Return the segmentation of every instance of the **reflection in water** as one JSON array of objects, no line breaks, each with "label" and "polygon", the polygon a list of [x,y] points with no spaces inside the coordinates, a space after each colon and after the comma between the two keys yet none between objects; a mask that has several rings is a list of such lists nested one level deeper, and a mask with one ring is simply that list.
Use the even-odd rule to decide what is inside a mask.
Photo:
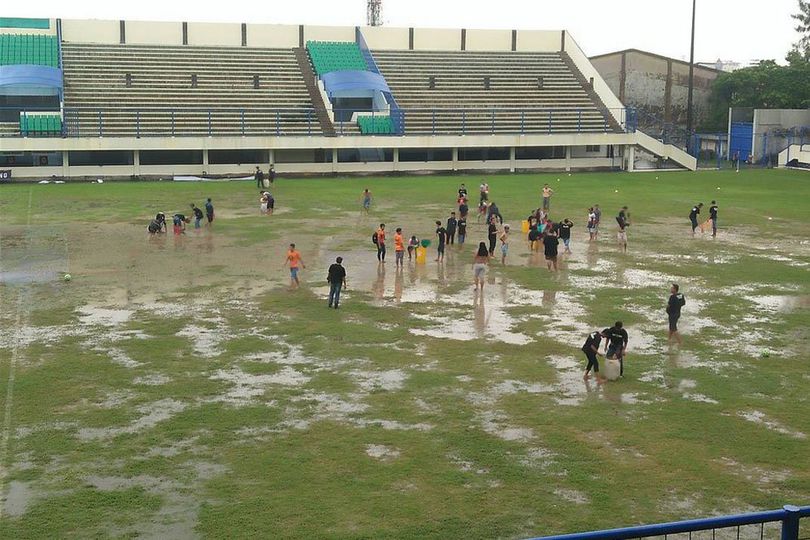
[{"label": "reflection in water", "polygon": [[398,267],[395,272],[394,293],[394,298],[397,303],[401,302],[402,298],[404,278],[404,270],[402,267]]},{"label": "reflection in water", "polygon": [[598,257],[599,253],[598,244],[593,242],[588,245],[588,248],[586,254],[586,262],[589,269],[593,270],[597,266],[598,262]]},{"label": "reflection in water", "polygon": [[385,266],[383,263],[379,262],[377,266],[377,275],[376,279],[373,284],[372,289],[373,297],[378,300],[382,300],[384,296],[385,284]]},{"label": "reflection in water", "polygon": [[486,311],[485,307],[484,294],[480,293],[477,288],[474,293],[473,303],[474,307],[474,325],[476,336],[480,339],[484,339],[487,325]]},{"label": "reflection in water", "polygon": [[543,291],[542,306],[552,306],[556,303],[556,299],[557,291],[556,289],[548,289],[548,288]]}]

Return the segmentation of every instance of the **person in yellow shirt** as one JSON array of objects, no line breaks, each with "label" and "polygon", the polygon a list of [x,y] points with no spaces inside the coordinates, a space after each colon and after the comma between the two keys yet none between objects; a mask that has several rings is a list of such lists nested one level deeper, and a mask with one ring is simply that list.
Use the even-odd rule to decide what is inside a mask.
[{"label": "person in yellow shirt", "polygon": [[300,253],[296,248],[296,244],[291,243],[288,250],[284,264],[289,266],[291,281],[291,287],[297,288],[301,285],[298,277],[299,269],[299,264],[301,268],[306,268]]},{"label": "person in yellow shirt", "polygon": [[550,209],[550,200],[554,192],[554,190],[550,188],[549,184],[545,184],[542,191],[543,203],[543,209],[547,211]]},{"label": "person in yellow shirt", "polygon": [[405,247],[401,228],[396,228],[394,237],[395,251],[395,261],[396,267],[403,267],[404,263],[404,257]]}]

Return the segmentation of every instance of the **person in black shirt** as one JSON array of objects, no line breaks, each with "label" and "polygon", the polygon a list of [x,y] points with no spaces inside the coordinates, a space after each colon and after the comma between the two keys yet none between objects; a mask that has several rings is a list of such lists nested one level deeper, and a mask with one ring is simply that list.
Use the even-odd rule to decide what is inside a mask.
[{"label": "person in black shirt", "polygon": [[623,361],[629,338],[627,331],[623,327],[622,321],[616,321],[613,327],[609,329],[605,333],[608,340],[606,344],[606,356],[608,359],[616,357],[620,363],[620,375],[623,375]]},{"label": "person in black shirt", "polygon": [[616,218],[619,229],[617,235],[618,244],[625,253],[627,252],[627,235],[626,230],[629,225],[629,212],[627,206],[623,206]]},{"label": "person in black shirt", "polygon": [[693,207],[689,215],[689,218],[691,222],[692,230],[692,235],[695,236],[695,231],[699,225],[698,222],[698,216],[700,213],[702,206],[703,208],[703,203],[699,203],[699,204]]},{"label": "person in black shirt", "polygon": [[489,250],[490,256],[494,255],[497,237],[498,228],[496,224],[496,217],[492,216],[489,220],[488,230]]},{"label": "person in black shirt", "polygon": [[271,165],[268,172],[268,178],[271,185],[273,184],[275,180],[276,174],[274,167],[274,165]]},{"label": "person in black shirt", "polygon": [[555,233],[551,232],[550,234],[546,234],[543,238],[544,252],[545,257],[549,271],[558,271],[558,251],[559,239]]},{"label": "person in black shirt", "polygon": [[487,210],[487,222],[489,222],[493,217],[497,218],[500,224],[503,224],[503,218],[496,204],[493,201],[489,206]]},{"label": "person in black shirt", "polygon": [[201,223],[204,215],[201,209],[192,203],[191,206],[194,216],[194,228],[198,230],[201,226]]},{"label": "person in black shirt", "polygon": [[565,253],[571,253],[570,247],[571,229],[574,224],[567,217],[562,221],[558,225],[559,236],[563,243],[565,247]]},{"label": "person in black shirt", "polygon": [[341,290],[346,286],[346,273],[345,269],[342,265],[343,257],[337,257],[335,262],[329,267],[327,280],[330,285],[329,300],[328,307],[338,309]]},{"label": "person in black shirt", "polygon": [[451,216],[448,218],[446,226],[447,239],[449,244],[452,245],[455,243],[455,238],[457,225],[458,221],[457,221],[455,212],[451,212]]},{"label": "person in black shirt", "polygon": [[468,194],[467,188],[466,187],[464,183],[462,183],[459,188],[458,191],[458,198],[459,200],[466,199]]},{"label": "person in black shirt", "polygon": [[463,245],[466,237],[467,221],[465,216],[461,216],[457,221],[458,233],[458,240],[460,245]]},{"label": "person in black shirt", "polygon": [[712,237],[716,237],[717,229],[718,211],[718,207],[716,201],[712,200],[711,205],[709,209],[710,218],[712,225]]},{"label": "person in black shirt", "polygon": [[437,227],[436,234],[438,239],[437,254],[436,262],[440,262],[444,260],[445,249],[445,245],[447,240],[447,230],[442,226],[441,221],[436,221],[435,223]]},{"label": "person in black shirt", "polygon": [[254,177],[257,183],[257,188],[262,189],[264,188],[264,173],[257,165]]},{"label": "person in black shirt", "polygon": [[674,339],[680,345],[682,341],[677,327],[677,323],[681,315],[681,309],[685,304],[685,298],[683,294],[679,292],[679,284],[672,283],[670,291],[670,296],[668,301],[666,310],[669,322],[669,329],[668,342],[670,342]]},{"label": "person in black shirt", "polygon": [[588,361],[584,375],[585,380],[589,380],[591,368],[593,370],[599,383],[604,380],[599,373],[599,365],[597,357],[601,355],[599,348],[602,338],[605,337],[604,332],[594,331],[589,335],[581,349],[584,353]]}]

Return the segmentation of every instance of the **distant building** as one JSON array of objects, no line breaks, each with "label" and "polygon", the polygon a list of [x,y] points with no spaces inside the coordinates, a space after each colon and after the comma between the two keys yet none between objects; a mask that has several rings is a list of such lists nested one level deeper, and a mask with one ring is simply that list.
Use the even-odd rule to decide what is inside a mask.
[{"label": "distant building", "polygon": [[732,72],[745,67],[747,67],[741,63],[735,61],[718,59],[714,62],[698,62],[697,65],[699,66],[717,70],[717,71],[728,72]]},{"label": "distant building", "polygon": [[[640,129],[665,141],[684,146],[686,142],[687,105],[688,97],[689,63],[684,61],[636,49],[630,49],[591,57],[591,62],[611,89],[626,106],[636,108],[639,112],[638,120]],[[712,82],[722,73],[717,69],[696,64],[694,71],[694,100],[695,128],[699,126],[707,112]]]}]

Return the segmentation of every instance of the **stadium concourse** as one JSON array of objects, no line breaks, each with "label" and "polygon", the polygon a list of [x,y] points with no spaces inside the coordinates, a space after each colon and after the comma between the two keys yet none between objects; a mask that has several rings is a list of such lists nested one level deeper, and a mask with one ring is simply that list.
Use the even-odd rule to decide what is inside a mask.
[{"label": "stadium concourse", "polygon": [[633,170],[637,167],[695,170],[694,157],[637,131],[634,112],[619,101],[566,30],[547,31],[349,27],[48,19],[5,19],[0,32],[0,84],[6,97],[0,107],[0,166],[13,179],[53,177],[161,178],[176,175],[237,175],[271,164],[282,174],[369,173],[431,171]]}]

